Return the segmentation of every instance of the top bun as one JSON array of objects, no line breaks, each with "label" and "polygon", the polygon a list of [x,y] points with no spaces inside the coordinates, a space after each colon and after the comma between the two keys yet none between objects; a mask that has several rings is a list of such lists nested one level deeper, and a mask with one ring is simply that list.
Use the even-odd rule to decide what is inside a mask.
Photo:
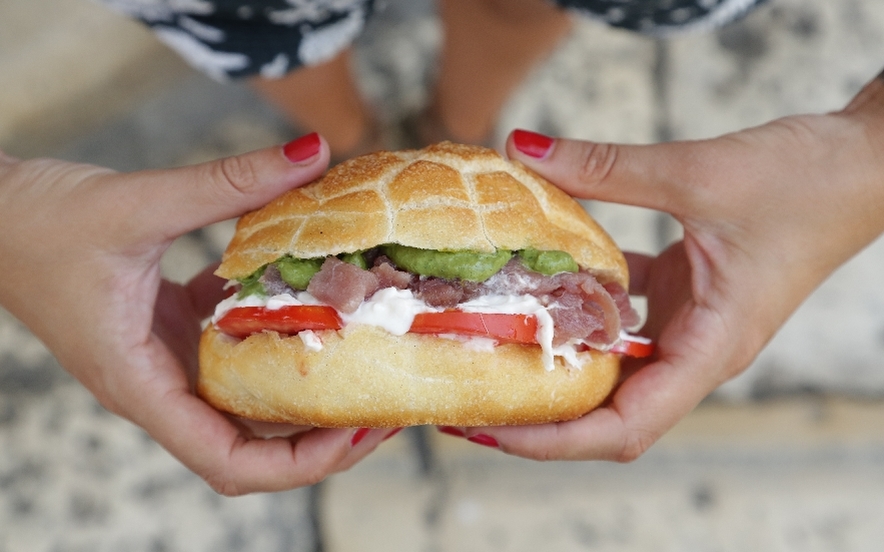
[{"label": "top bun", "polygon": [[261,209],[242,216],[216,275],[227,279],[242,278],[285,255],[306,259],[353,252],[391,243],[432,250],[468,250],[490,253],[497,249],[517,250],[529,248],[567,251],[581,267],[590,270],[602,283],[614,281],[628,288],[628,274],[624,257],[612,239],[573,198],[519,163],[507,161],[493,149],[443,142],[423,149],[392,152],[380,151],[358,157],[337,165],[311,184],[289,191]]}]

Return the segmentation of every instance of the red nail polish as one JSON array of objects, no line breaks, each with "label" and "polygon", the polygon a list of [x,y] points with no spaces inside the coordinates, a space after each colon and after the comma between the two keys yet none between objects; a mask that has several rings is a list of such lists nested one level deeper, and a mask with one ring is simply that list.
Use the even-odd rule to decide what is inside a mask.
[{"label": "red nail polish", "polygon": [[351,446],[355,446],[365,438],[371,430],[370,428],[361,428],[356,431],[353,435],[351,439]]},{"label": "red nail polish", "polygon": [[513,132],[513,144],[516,149],[529,156],[537,159],[541,159],[545,157],[551,148],[555,140],[549,136],[526,130],[518,129]]},{"label": "red nail polish", "polygon": [[486,435],[482,434],[478,434],[468,438],[469,441],[475,443],[485,446],[493,448],[499,448],[498,442],[493,437]]},{"label": "red nail polish", "polygon": [[458,437],[465,437],[465,433],[459,429],[455,427],[447,426],[437,426],[437,430],[442,433]]},{"label": "red nail polish", "polygon": [[400,427],[395,429],[386,435],[383,439],[384,441],[391,438],[400,432],[403,428]]},{"label": "red nail polish", "polygon": [[283,146],[283,153],[288,160],[293,163],[300,163],[318,154],[321,147],[321,140],[319,134],[314,132],[291,141]]}]

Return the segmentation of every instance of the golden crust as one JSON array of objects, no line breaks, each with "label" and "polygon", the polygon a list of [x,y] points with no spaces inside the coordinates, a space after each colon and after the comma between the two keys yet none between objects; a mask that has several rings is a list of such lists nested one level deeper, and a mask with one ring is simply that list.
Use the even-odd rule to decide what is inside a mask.
[{"label": "golden crust", "polygon": [[616,281],[625,287],[629,286],[625,258],[606,232],[568,195],[523,166],[506,160],[492,149],[443,142],[420,150],[372,153],[339,164],[314,183],[288,192],[260,210],[244,215],[216,273],[225,279],[241,278],[286,254],[301,258],[320,257],[361,250],[387,243],[439,250],[467,249],[481,251],[530,248],[568,251],[581,266],[594,272],[601,281]]},{"label": "golden crust", "polygon": [[[375,326],[349,326],[343,330],[316,332],[324,344],[321,352],[308,349],[300,337],[266,332],[240,340],[225,336],[209,324],[201,338],[198,393],[214,407],[245,418],[322,427],[398,427],[427,424],[464,426],[534,424],[577,418],[600,404],[611,391],[619,375],[619,356],[593,352],[579,353],[583,368],[566,367],[559,357],[552,372],[544,369],[540,346],[500,345],[492,351],[480,350],[455,340],[426,335],[394,336]],[[523,166],[506,161],[492,149],[443,143],[417,151],[377,152],[342,163],[315,182],[285,194],[262,209],[244,215],[216,273],[225,278],[241,278],[286,254],[301,258],[321,257],[393,243],[429,249],[486,251],[531,248],[566,251],[604,282],[613,281],[628,286],[626,263],[618,247],[574,199]]]},{"label": "golden crust", "polygon": [[197,393],[216,408],[250,419],[325,427],[400,427],[425,424],[463,426],[512,425],[560,421],[579,417],[600,404],[615,385],[619,372],[618,356],[594,352],[580,353],[586,361],[582,369],[564,367],[558,358],[555,370],[547,372],[541,362],[539,346],[501,345],[493,351],[480,351],[456,340],[413,334],[397,337],[375,326],[359,325],[336,331],[316,332],[324,344],[320,352],[308,350],[299,336],[285,337],[270,331],[239,340],[231,338],[208,326],[200,342],[201,367]]}]

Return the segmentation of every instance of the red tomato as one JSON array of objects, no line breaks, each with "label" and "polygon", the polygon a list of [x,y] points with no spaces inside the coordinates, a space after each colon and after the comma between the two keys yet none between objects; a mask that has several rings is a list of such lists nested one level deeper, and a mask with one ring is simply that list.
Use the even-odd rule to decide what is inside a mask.
[{"label": "red tomato", "polygon": [[533,315],[488,313],[470,313],[453,310],[440,312],[421,313],[416,316],[409,331],[415,333],[425,333],[434,334],[451,333],[470,336],[491,338],[503,342],[525,344],[536,344],[537,320]]},{"label": "red tomato", "polygon": [[652,355],[655,349],[654,344],[647,339],[636,336],[621,336],[621,340],[614,345],[610,350],[610,352],[638,358],[643,358]]},{"label": "red tomato", "polygon": [[291,305],[272,310],[261,307],[238,307],[227,312],[216,324],[219,330],[226,334],[240,338],[244,338],[252,334],[267,330],[292,335],[304,330],[319,330],[338,329],[342,328],[342,323],[335,309],[328,306],[306,305]]},{"label": "red tomato", "polygon": [[[424,334],[456,334],[475,337],[487,337],[501,342],[523,344],[538,344],[536,337],[538,324],[535,316],[523,314],[471,313],[454,310],[440,312],[421,313],[416,315],[409,332]],[[289,335],[293,335],[304,330],[336,330],[342,327],[341,319],[333,307],[313,305],[298,305],[271,310],[263,307],[240,307],[230,310],[216,324],[219,330],[234,337],[245,338],[252,334],[267,330]],[[654,351],[654,344],[644,338],[625,336],[611,348],[610,352],[639,358],[650,356]]]}]

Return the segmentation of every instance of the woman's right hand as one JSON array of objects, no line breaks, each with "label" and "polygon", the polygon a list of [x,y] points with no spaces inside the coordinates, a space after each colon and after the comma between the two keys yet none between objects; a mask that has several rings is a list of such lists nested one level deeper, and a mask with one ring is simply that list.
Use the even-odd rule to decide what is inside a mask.
[{"label": "woman's right hand", "polygon": [[194,394],[200,325],[223,295],[222,280],[212,275],[210,267],[184,286],[161,278],[159,260],[174,239],[196,228],[234,217],[261,206],[287,190],[311,182],[325,170],[329,156],[327,143],[314,133],[287,144],[190,167],[123,174],[104,168],[49,159],[19,160],[0,153],[0,302],[50,348],[62,366],[90,390],[104,407],[144,428],[152,437],[220,493],[234,495],[258,491],[276,491],[311,484],[336,471],[345,469],[369,453],[391,431],[380,430],[284,428],[290,436],[265,439],[256,435],[256,430],[215,410]]}]

